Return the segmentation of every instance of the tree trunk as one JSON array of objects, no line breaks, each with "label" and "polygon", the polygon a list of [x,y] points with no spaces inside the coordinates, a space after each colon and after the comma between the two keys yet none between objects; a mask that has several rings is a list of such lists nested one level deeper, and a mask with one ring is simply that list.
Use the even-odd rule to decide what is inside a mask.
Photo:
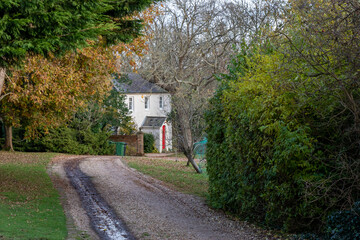
[{"label": "tree trunk", "polygon": [[197,173],[202,173],[201,169],[199,167],[196,163],[193,157],[193,140],[191,128],[191,124],[189,120],[190,119],[189,114],[183,107],[180,102],[180,105],[177,106],[177,119],[179,120],[179,124],[181,136],[181,143],[185,154],[188,160],[187,165],[188,167],[189,163],[194,167],[194,168]]},{"label": "tree trunk", "polygon": [[1,67],[0,68],[0,97],[1,97],[3,89],[5,83],[6,69]]},{"label": "tree trunk", "polygon": [[5,143],[3,149],[9,151],[14,151],[13,147],[12,138],[12,126],[5,124],[5,134],[6,132],[5,139]]},{"label": "tree trunk", "polygon": [[193,157],[192,150],[188,151],[184,150],[187,152],[185,154],[188,159],[188,162],[190,162],[192,166],[193,166],[197,173],[202,173],[202,171],[196,163]]},{"label": "tree trunk", "polygon": [[[3,147],[4,150],[14,151],[13,147],[12,138],[12,126],[5,123],[5,143]],[[2,67],[0,67],[0,101],[2,98],[2,93],[4,88],[5,82],[6,72],[6,68]]]}]

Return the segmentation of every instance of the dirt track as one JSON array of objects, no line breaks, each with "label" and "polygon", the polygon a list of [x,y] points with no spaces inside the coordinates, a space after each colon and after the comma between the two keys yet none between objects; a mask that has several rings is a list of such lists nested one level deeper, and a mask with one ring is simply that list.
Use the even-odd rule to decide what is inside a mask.
[{"label": "dirt track", "polygon": [[101,197],[125,223],[130,232],[138,239],[182,239],[186,240],[195,239],[225,239],[266,239],[264,232],[245,223],[230,220],[221,213],[209,209],[201,199],[174,191],[166,187],[159,181],[126,167],[118,157],[62,157],[55,160],[49,169],[54,181],[62,196],[62,200],[68,220],[69,234],[69,240],[81,236],[86,236],[92,239],[100,239],[99,235],[93,230],[93,224],[85,211],[79,197],[67,177],[63,166],[70,161],[79,163],[79,169],[87,175]]}]

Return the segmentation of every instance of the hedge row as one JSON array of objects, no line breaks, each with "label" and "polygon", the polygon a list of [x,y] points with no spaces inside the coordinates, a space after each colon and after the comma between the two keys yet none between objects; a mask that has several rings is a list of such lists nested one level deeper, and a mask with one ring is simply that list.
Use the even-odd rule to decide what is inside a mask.
[{"label": "hedge row", "polygon": [[[283,55],[278,51],[245,50],[233,59],[233,63],[230,67],[230,74],[221,76],[221,85],[211,102],[212,108],[207,114],[208,134],[207,155],[210,186],[210,202],[214,206],[271,227],[293,232],[314,231],[323,230],[326,219],[333,211],[350,208],[352,203],[360,199],[360,184],[356,179],[360,176],[359,149],[351,143],[358,137],[345,130],[351,125],[351,112],[343,108],[338,98],[342,93],[334,89],[323,87],[319,90],[318,85],[326,86],[328,79],[319,77],[316,82],[310,81],[306,75],[288,70],[292,65],[284,67]],[[353,96],[360,100],[359,89],[352,89]],[[295,64],[302,64],[299,59]]]},{"label": "hedge row", "polygon": [[[36,152],[53,152],[75,154],[106,155],[113,155],[115,151],[114,146],[110,144],[108,139],[111,134],[112,133],[106,130],[93,131],[90,129],[83,129],[81,130],[68,127],[61,127],[54,129],[50,129],[49,133],[43,134],[36,139],[30,140],[23,140],[24,130],[22,129],[14,129],[14,138],[13,142],[15,151]],[[0,139],[0,143],[4,141],[4,139]]]}]

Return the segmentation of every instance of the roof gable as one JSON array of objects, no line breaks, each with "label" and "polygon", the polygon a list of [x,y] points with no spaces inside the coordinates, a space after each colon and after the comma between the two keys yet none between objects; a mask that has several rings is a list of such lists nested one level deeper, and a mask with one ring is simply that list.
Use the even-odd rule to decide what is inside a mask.
[{"label": "roof gable", "polygon": [[143,127],[147,127],[160,128],[164,123],[166,119],[166,117],[156,117],[146,116],[145,120],[142,126]]},{"label": "roof gable", "polygon": [[125,93],[168,93],[167,91],[160,87],[155,84],[148,81],[143,78],[138,74],[134,73],[128,73],[121,77],[126,77],[129,81],[125,83],[124,82],[118,83],[115,80],[115,88],[119,91],[121,91]]}]

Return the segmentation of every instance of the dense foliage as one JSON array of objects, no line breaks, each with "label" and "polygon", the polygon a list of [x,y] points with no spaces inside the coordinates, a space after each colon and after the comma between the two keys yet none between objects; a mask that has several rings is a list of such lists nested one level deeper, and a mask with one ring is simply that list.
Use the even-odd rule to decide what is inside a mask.
[{"label": "dense foliage", "polygon": [[21,141],[19,136],[15,134],[14,144],[14,148],[16,151],[37,152],[54,152],[74,154],[106,155],[114,155],[114,146],[109,144],[108,138],[111,135],[109,131],[101,131],[95,132],[90,129],[85,129],[79,130],[74,128],[68,127],[58,127],[60,128],[50,129],[49,133],[45,134],[41,137],[34,140],[28,141]]},{"label": "dense foliage", "polygon": [[[114,88],[102,98],[98,96],[89,101],[85,107],[78,108],[78,110],[70,120],[59,126],[47,129],[47,131],[40,129],[35,130],[38,134],[37,138],[25,139],[28,132],[26,128],[18,128],[14,129],[14,149],[18,151],[42,152],[44,151],[77,154],[105,155],[114,153],[114,146],[109,144],[109,136],[118,128],[125,134],[134,132],[134,124],[132,121],[124,102],[124,95],[120,95]],[[6,137],[3,133],[0,137]]]},{"label": "dense foliage", "polygon": [[147,153],[151,153],[156,152],[155,143],[155,139],[153,135],[152,134],[144,133],[144,152]]},{"label": "dense foliage", "polygon": [[38,53],[44,55],[53,52],[62,52],[79,48],[88,44],[87,40],[92,39],[97,39],[100,35],[106,37],[106,42],[111,44],[117,41],[127,42],[132,40],[139,35],[142,25],[140,19],[131,19],[127,17],[136,11],[142,10],[150,5],[153,1],[149,0],[101,1],[51,0],[47,1],[5,0],[0,2],[0,11],[2,16],[0,28],[0,67],[9,67],[21,63],[21,59],[25,58],[27,53]]},{"label": "dense foliage", "polygon": [[151,21],[154,12],[152,9],[143,13],[139,12],[152,4],[153,0],[97,1],[50,0],[46,1],[3,0],[0,4],[0,11],[2,18],[0,23],[0,119],[5,123],[6,135],[5,149],[12,150],[12,127],[26,127],[26,138],[33,137],[38,134],[37,130],[56,127],[69,120],[78,105],[82,105],[96,94],[100,95],[109,90],[111,79],[110,75],[117,70],[115,65],[121,65],[113,53],[122,53],[128,56],[130,66],[136,63],[130,58],[141,56],[146,46],[146,37],[140,36],[145,23]]},{"label": "dense foliage", "polygon": [[330,239],[360,239],[360,202],[356,202],[353,206],[351,210],[341,211],[336,212],[330,215],[327,220],[327,224],[326,228],[327,234]]},{"label": "dense foliage", "polygon": [[29,138],[37,136],[37,130],[41,129],[45,130],[50,127],[57,127],[63,124],[70,119],[80,106],[85,106],[91,99],[98,98],[107,94],[111,88],[111,80],[110,75],[114,70],[108,60],[113,55],[102,48],[88,48],[80,51],[76,54],[69,54],[61,58],[49,57],[47,59],[39,56],[28,57],[23,68],[12,71],[11,81],[7,84],[4,93],[9,94],[4,100],[0,101],[0,116],[5,125],[17,127],[21,126],[26,129],[26,133],[25,137]]},{"label": "dense foliage", "polygon": [[327,219],[325,227],[325,232],[321,234],[309,233],[303,233],[295,236],[295,239],[300,240],[329,240],[327,239],[335,240],[339,239],[343,240],[348,239],[360,239],[360,202],[355,202],[351,210],[337,211],[331,214]]},{"label": "dense foliage", "polygon": [[292,24],[286,26],[270,41],[260,41],[249,46],[244,45],[229,67],[230,73],[221,77],[221,85],[211,102],[213,108],[207,113],[208,133],[207,157],[210,186],[210,200],[213,206],[225,209],[239,215],[262,223],[268,226],[288,231],[325,230],[326,219],[333,211],[350,209],[353,203],[360,199],[359,125],[359,113],[360,91],[358,79],[360,68],[355,52],[360,50],[359,41],[353,40],[359,38],[359,15],[352,16],[355,7],[349,4],[330,0],[315,5],[308,1],[294,1],[287,20]]}]

